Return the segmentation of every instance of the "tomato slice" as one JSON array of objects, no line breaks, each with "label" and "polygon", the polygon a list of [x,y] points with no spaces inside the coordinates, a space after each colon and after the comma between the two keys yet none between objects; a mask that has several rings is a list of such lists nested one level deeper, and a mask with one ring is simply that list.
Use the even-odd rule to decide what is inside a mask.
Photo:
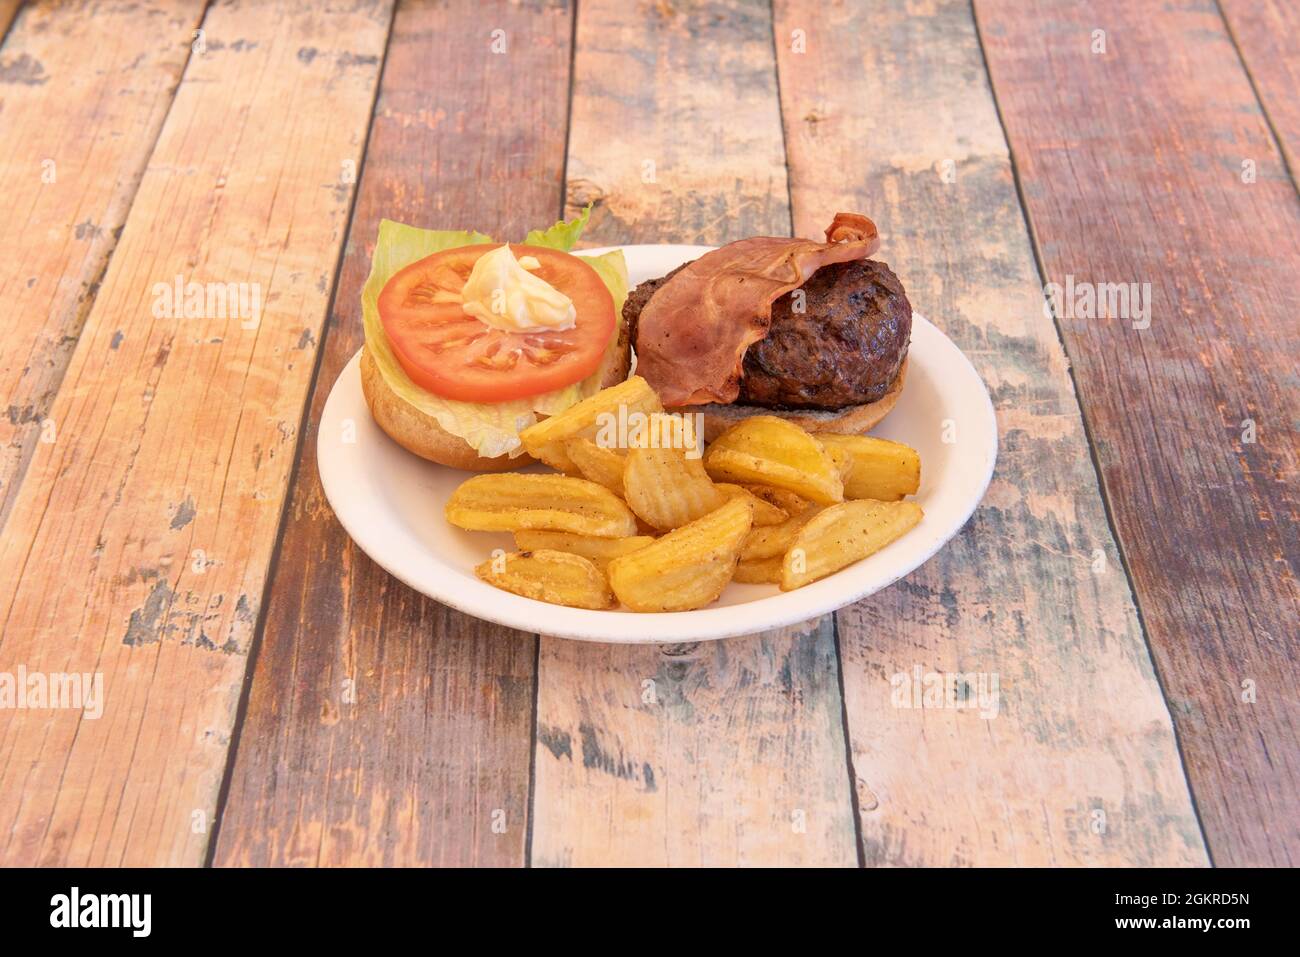
[{"label": "tomato slice", "polygon": [[410,378],[420,387],[445,398],[482,403],[499,402],[542,394],[580,381],[597,370],[615,328],[613,296],[592,267],[575,256],[552,249],[522,244],[510,244],[516,257],[535,256],[541,268],[529,271],[572,299],[577,321],[572,329],[517,332],[497,329],[464,312],[459,295],[477,260],[501,244],[484,244],[455,248],[431,255],[404,268],[388,280],[378,299],[379,315],[396,357]]}]

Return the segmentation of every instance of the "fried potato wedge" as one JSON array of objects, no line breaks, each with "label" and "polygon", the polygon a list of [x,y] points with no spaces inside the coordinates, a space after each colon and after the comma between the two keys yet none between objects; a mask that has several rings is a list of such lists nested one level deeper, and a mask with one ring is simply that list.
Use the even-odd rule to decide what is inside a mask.
[{"label": "fried potato wedge", "polygon": [[[668,530],[680,527],[713,511],[724,503],[726,496],[716,488],[706,472],[699,457],[690,457],[684,445],[693,445],[694,439],[688,423],[684,430],[679,423],[687,423],[683,418],[663,413],[648,416],[648,426],[638,437],[635,445],[627,453],[623,476],[626,503],[638,517],[655,529]],[[667,440],[660,447],[650,447],[651,438]],[[676,441],[670,438],[675,427],[678,435]]]},{"label": "fried potato wedge", "polygon": [[799,532],[816,513],[821,510],[823,506],[813,506],[777,525],[751,528],[742,545],[740,556],[741,561],[751,561],[781,557],[793,543]]},{"label": "fried potato wedge", "polygon": [[814,515],[799,531],[783,559],[780,586],[782,590],[791,590],[826,576],[876,552],[916,525],[923,516],[922,508],[913,501],[886,502],[862,499],[831,506]]},{"label": "fried potato wedge", "polygon": [[551,550],[577,554],[591,561],[603,570],[611,560],[648,546],[656,540],[652,536],[638,535],[619,538],[603,538],[544,530],[521,530],[514,533],[516,546],[521,551]]},{"label": "fried potato wedge", "polygon": [[843,479],[845,499],[873,499],[885,501],[895,501],[917,492],[920,483],[921,463],[919,455],[915,450],[904,444],[869,436],[818,433],[814,435],[832,456],[847,454],[850,466]]},{"label": "fried potato wedge", "polygon": [[758,559],[738,562],[733,575],[733,580],[740,583],[755,584],[779,584],[781,580],[783,556],[779,555],[772,558]]},{"label": "fried potato wedge", "polygon": [[833,504],[843,500],[842,479],[834,461],[820,442],[809,433],[787,420],[772,416],[757,416],[745,420],[730,428],[709,445],[704,457],[704,465],[709,475],[716,481],[767,485],[788,490],[819,504]]},{"label": "fried potato wedge", "polygon": [[[595,440],[603,427],[618,430],[625,427],[634,413],[646,414],[661,411],[663,407],[658,396],[642,377],[633,376],[623,382],[600,391],[557,415],[548,417],[523,430],[519,436],[526,450],[536,458],[557,469],[572,474],[578,470],[569,457],[563,443],[578,436]],[[598,443],[611,448],[615,443],[606,441]]]},{"label": "fried potato wedge", "polygon": [[852,453],[840,444],[821,442],[823,447],[834,463],[842,483],[846,481],[852,471],[854,463]]},{"label": "fried potato wedge", "polygon": [[616,596],[633,611],[660,612],[689,610],[703,607],[716,599],[731,579],[738,557],[740,546],[752,523],[752,506],[744,498],[728,499],[716,510],[665,535],[646,547],[611,561],[608,567],[609,582]]},{"label": "fried potato wedge", "polygon": [[742,497],[750,501],[754,509],[753,526],[769,526],[779,524],[787,519],[789,515],[786,511],[765,498],[761,498],[743,486],[729,483],[718,483],[714,486],[729,498]]},{"label": "fried potato wedge", "polygon": [[479,578],[501,589],[536,600],[571,607],[599,610],[614,608],[617,602],[602,571],[589,559],[569,552],[541,549],[497,555],[475,567],[475,572]]},{"label": "fried potato wedge", "polygon": [[583,477],[602,485],[614,492],[618,496],[623,497],[624,493],[623,477],[626,455],[614,449],[602,447],[590,439],[582,437],[577,437],[565,441],[563,449]]},{"label": "fried potato wedge", "polygon": [[478,475],[461,484],[452,494],[445,507],[446,518],[451,524],[464,529],[482,531],[515,531],[523,529],[542,529],[611,538],[631,536],[637,532],[636,518],[623,501],[606,488],[588,480],[564,475],[547,475],[528,473],[490,473]]}]

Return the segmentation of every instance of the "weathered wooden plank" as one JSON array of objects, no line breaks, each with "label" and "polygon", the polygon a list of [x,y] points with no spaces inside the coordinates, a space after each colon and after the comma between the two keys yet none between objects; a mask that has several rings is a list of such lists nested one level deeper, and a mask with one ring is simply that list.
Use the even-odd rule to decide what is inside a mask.
[{"label": "weathered wooden plank", "polygon": [[[0,529],[4,522],[87,313],[189,54],[189,44],[203,9],[201,0],[184,3],[30,5],[6,38],[0,54],[0,114],[3,118],[5,147],[0,159],[0,195],[6,197],[6,215],[0,218],[0,245],[8,252],[0,266],[0,300],[6,304],[5,332],[0,338],[0,391],[5,407],[0,420]],[[18,4],[0,4],[0,36],[4,35]]]},{"label": "weathered wooden plank", "polygon": [[[318,337],[350,204],[351,186],[341,174],[359,161],[391,13],[388,2],[325,9],[266,3],[212,6],[204,19],[201,49],[190,60],[50,415],[56,441],[38,445],[0,541],[0,671],[103,673],[103,717],[86,719],[80,710],[16,710],[0,718],[0,858],[11,864],[197,864],[203,857],[284,497]],[[167,287],[179,280],[203,292],[185,303],[169,302]],[[248,284],[221,309],[225,283]]]},{"label": "weathered wooden plank", "polygon": [[[976,9],[992,76],[1047,280],[1076,283],[1076,297],[1063,303],[1059,324],[1096,446],[1095,452],[1156,662],[1166,689],[1210,851],[1218,865],[1295,864],[1300,861],[1300,701],[1293,688],[1300,652],[1297,647],[1300,487],[1295,429],[1300,410],[1295,374],[1296,313],[1300,310],[1300,202],[1215,5],[1179,0],[1154,8],[1108,0],[1085,10],[1065,4],[980,2]],[[1143,308],[1088,310],[1078,286],[1133,283]]]},{"label": "weathered wooden plank", "polygon": [[[779,1],[776,34],[796,231],[812,235],[831,209],[859,209],[874,217],[884,237],[880,254],[904,281],[915,308],[943,328],[967,353],[991,390],[1000,424],[1000,460],[986,499],[962,534],[906,580],[838,614],[846,710],[866,863],[887,865],[991,865],[1200,864],[1205,858],[1170,724],[1108,526],[1066,362],[1042,296],[969,6],[963,1],[831,5]],[[988,693],[984,708],[937,707],[904,692],[945,672],[966,674],[970,694]]]},{"label": "weathered wooden plank", "polygon": [[623,4],[597,3],[580,12],[578,28],[586,42],[578,44],[567,182],[570,214],[592,201],[596,203],[585,239],[611,245],[635,242],[707,244],[760,234],[789,234],[788,197],[775,93],[772,56],[763,52],[765,5],[757,0],[704,0],[685,4],[661,3],[631,11]]},{"label": "weathered wooden plank", "polygon": [[718,642],[654,646],[592,646],[543,637],[540,666],[532,863],[538,866],[673,866],[852,865],[856,863],[832,620],[829,616],[802,626]]},{"label": "weathered wooden plank", "polygon": [[1219,5],[1232,37],[1255,88],[1262,107],[1276,135],[1294,181],[1300,170],[1300,7],[1291,0],[1220,0]]},{"label": "weathered wooden plank", "polygon": [[[766,634],[692,646],[598,647],[542,637],[540,663],[532,861],[538,865],[854,864],[856,855],[831,620]],[[569,158],[569,197],[574,205],[595,199],[590,242],[723,242],[753,234],[787,235],[790,228],[768,6],[764,3],[728,2],[656,6],[637,19],[619,2],[584,2],[579,6]]]},{"label": "weathered wooden plank", "polygon": [[[424,598],[391,578],[356,549],[326,504],[314,465],[320,413],[338,373],[363,342],[359,302],[380,217],[433,227],[471,227],[514,238],[560,215],[569,69],[570,13],[559,3],[472,10],[469,5],[405,4],[396,13],[349,240],[297,471],[247,712],[218,839],[217,864],[523,864],[525,854],[536,638],[483,623]],[[505,54],[492,53],[492,30],[504,30]]]}]

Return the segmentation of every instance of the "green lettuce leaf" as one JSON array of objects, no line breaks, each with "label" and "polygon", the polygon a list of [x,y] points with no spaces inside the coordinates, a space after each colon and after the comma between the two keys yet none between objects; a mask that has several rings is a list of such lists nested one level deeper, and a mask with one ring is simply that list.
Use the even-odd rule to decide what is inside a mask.
[{"label": "green lettuce leaf", "polygon": [[[361,294],[365,343],[387,385],[402,399],[435,419],[442,428],[468,442],[482,457],[519,456],[523,450],[517,433],[537,421],[538,415],[555,415],[596,392],[613,363],[619,361],[619,328],[615,332],[600,366],[592,375],[578,383],[540,395],[499,403],[472,403],[442,398],[422,389],[411,380],[394,355],[378,313],[377,300],[385,284],[400,269],[421,258],[453,247],[494,242],[489,236],[473,231],[426,230],[382,219],[372,259],[372,269]],[[581,257],[596,271],[613,295],[617,320],[621,325],[622,308],[628,293],[627,269],[621,249],[601,255]],[[528,243],[568,250],[577,239],[589,213],[589,207],[578,219],[529,234]]]},{"label": "green lettuce leaf", "polygon": [[589,219],[592,207],[590,202],[575,219],[567,222],[559,221],[547,230],[530,230],[523,243],[557,249],[566,252],[571,250],[585,228]]}]

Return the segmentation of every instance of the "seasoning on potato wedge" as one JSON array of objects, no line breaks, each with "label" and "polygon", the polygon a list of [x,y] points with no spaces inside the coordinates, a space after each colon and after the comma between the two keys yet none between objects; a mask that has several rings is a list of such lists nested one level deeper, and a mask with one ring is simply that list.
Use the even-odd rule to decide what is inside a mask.
[{"label": "seasoning on potato wedge", "polygon": [[798,532],[784,556],[780,584],[781,590],[791,590],[824,577],[874,553],[896,539],[919,522],[923,514],[920,505],[910,501],[884,502],[863,498],[831,506],[812,516]]},{"label": "seasoning on potato wedge", "polygon": [[650,545],[610,562],[608,568],[609,582],[616,596],[633,611],[658,612],[681,611],[703,607],[716,599],[731,579],[739,554],[740,546],[752,524],[752,507],[746,499],[734,498],[727,500],[716,510],[665,535]]},{"label": "seasoning on potato wedge", "polygon": [[540,549],[497,555],[475,567],[475,572],[479,578],[497,587],[532,599],[570,607],[601,610],[617,607],[617,602],[602,571],[590,559],[568,552]]},{"label": "seasoning on potato wedge", "polygon": [[812,503],[793,492],[787,490],[759,484],[748,484],[741,486],[758,498],[769,503],[785,512],[788,517],[798,514],[806,510]]},{"label": "seasoning on potato wedge", "polygon": [[843,500],[843,484],[836,463],[820,442],[797,425],[781,418],[765,415],[746,419],[728,429],[709,445],[704,457],[705,469],[715,481],[762,484],[788,490],[819,504],[833,504]]},{"label": "seasoning on potato wedge", "polygon": [[766,498],[762,498],[743,486],[730,483],[716,483],[715,487],[728,498],[741,497],[749,500],[754,509],[753,526],[769,526],[779,524],[789,518],[789,513]]},{"label": "seasoning on potato wedge", "polygon": [[612,416],[614,421],[626,421],[635,413],[646,414],[663,410],[658,396],[642,377],[633,376],[622,383],[602,390],[557,415],[544,419],[518,433],[527,453],[557,469],[571,474],[578,470],[566,452],[564,444],[568,439],[579,437],[595,439],[603,426],[610,421],[607,417]]},{"label": "seasoning on potato wedge", "polygon": [[461,484],[449,498],[445,510],[447,521],[462,529],[483,531],[515,531],[523,529],[543,529],[603,537],[623,537],[637,534],[636,518],[624,502],[606,488],[588,480],[569,476],[526,473],[492,473],[478,475]]},{"label": "seasoning on potato wedge", "polygon": [[616,538],[603,538],[570,533],[544,530],[519,530],[514,533],[516,547],[523,552],[545,549],[573,553],[588,559],[603,570],[611,560],[638,550],[651,544],[656,540],[647,534]]},{"label": "seasoning on potato wedge", "polygon": [[845,499],[873,499],[885,501],[894,501],[916,493],[919,489],[921,464],[917,451],[904,444],[869,436],[816,433],[816,437],[832,456],[843,455],[848,457],[848,469],[843,478]]}]

